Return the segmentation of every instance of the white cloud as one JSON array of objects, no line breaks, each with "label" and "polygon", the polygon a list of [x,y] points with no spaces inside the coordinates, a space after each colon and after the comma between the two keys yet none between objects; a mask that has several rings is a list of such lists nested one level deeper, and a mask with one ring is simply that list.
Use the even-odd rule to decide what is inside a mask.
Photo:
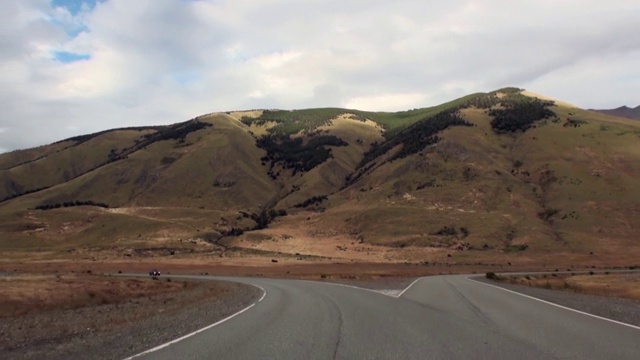
[{"label": "white cloud", "polygon": [[[397,110],[434,105],[475,91],[487,91],[504,86],[520,86],[586,107],[637,106],[640,81],[640,26],[635,15],[640,12],[640,2],[587,0],[516,2],[508,0],[477,1],[361,0],[344,1],[244,0],[191,1],[177,0],[107,0],[74,15],[62,8],[52,8],[48,0],[8,0],[0,2],[0,122],[0,147],[6,150],[34,146],[79,134],[124,126],[171,123],[214,111],[248,108],[299,108],[319,106],[341,106],[373,110]],[[61,63],[50,55],[56,51],[91,55],[89,60]]]},{"label": "white cloud", "polygon": [[427,95],[420,93],[401,93],[399,94],[389,94],[355,97],[350,99],[343,105],[345,108],[362,110],[379,111],[400,111],[418,107],[426,103]]}]

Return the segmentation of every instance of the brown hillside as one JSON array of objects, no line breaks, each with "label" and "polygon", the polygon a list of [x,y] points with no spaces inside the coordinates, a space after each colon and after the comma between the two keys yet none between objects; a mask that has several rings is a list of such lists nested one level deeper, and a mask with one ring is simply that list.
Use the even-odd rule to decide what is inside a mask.
[{"label": "brown hillside", "polygon": [[170,255],[177,259],[208,259],[215,262],[278,258],[285,262],[444,262],[489,264],[496,261],[557,264],[568,259],[589,266],[612,264],[635,265],[640,251],[637,235],[640,225],[640,147],[640,123],[576,108],[509,88],[486,94],[475,94],[439,107],[400,113],[372,113],[341,109],[314,109],[295,111],[258,111],[208,115],[174,126],[104,132],[83,141],[69,141],[0,156],[4,201],[0,203],[0,248],[13,257],[40,255],[46,258],[119,259]]}]

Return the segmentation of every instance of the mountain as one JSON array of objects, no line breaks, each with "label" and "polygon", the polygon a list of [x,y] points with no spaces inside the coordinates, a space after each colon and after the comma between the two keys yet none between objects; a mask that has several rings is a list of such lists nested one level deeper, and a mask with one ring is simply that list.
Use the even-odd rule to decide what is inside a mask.
[{"label": "mountain", "polygon": [[602,109],[598,110],[594,109],[591,111],[593,111],[613,116],[622,117],[631,119],[640,120],[640,105],[635,108],[630,108],[626,106],[622,106],[614,109]]},{"label": "mountain", "polygon": [[295,110],[260,110],[208,114],[169,126],[117,129],[63,140],[52,145],[0,154],[0,247],[5,254],[45,254],[52,258],[113,259],[173,256],[183,259],[210,259],[279,258],[283,261],[446,262],[488,264],[506,259],[524,264],[579,263],[585,265],[636,264],[640,249],[637,235],[640,228],[640,174],[640,123],[579,108],[515,88],[507,88],[485,93],[472,94],[438,106],[393,113],[334,108]]}]

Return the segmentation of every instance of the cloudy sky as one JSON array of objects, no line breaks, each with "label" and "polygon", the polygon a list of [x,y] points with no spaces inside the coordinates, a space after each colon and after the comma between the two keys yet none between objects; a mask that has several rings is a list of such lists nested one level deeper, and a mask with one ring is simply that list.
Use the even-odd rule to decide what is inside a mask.
[{"label": "cloudy sky", "polygon": [[503,86],[518,86],[588,108],[607,108],[640,105],[640,1],[634,0],[431,0],[81,0],[1,0],[0,11],[0,152],[40,145],[76,135],[117,127],[175,123],[206,113],[238,109],[271,108],[341,107],[391,111],[435,105],[475,91],[490,91]]}]

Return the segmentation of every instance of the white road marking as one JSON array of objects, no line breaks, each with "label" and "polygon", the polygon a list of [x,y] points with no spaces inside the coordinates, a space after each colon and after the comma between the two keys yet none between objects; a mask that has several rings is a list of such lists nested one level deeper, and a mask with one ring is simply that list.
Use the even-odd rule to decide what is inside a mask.
[{"label": "white road marking", "polygon": [[373,291],[392,297],[397,298],[401,290],[397,289],[377,289]]},{"label": "white road marking", "polygon": [[412,282],[408,287],[403,290],[391,289],[373,289],[338,283],[326,282],[311,280],[298,280],[303,281],[316,283],[321,284],[325,284],[344,287],[372,292],[384,295],[395,298],[397,298],[416,282],[420,278]]},{"label": "white road marking", "polygon": [[263,294],[259,300],[257,301],[258,303],[262,301],[266,296],[266,290],[260,286],[256,285],[252,285],[262,290],[263,292]]},{"label": "white road marking", "polygon": [[300,281],[309,282],[328,285],[339,286],[344,287],[372,292],[381,294],[386,295],[385,293],[377,291],[373,289],[365,288],[352,285],[342,284],[338,283],[326,282],[311,280],[297,280]]},{"label": "white road marking", "polygon": [[491,284],[489,284],[472,279],[470,277],[466,277],[466,279],[480,284],[492,287],[512,293],[518,295],[541,302],[557,307],[595,318],[602,320],[607,321],[632,328],[640,331],[640,327],[630,324],[599,316],[564,306],[551,302],[527,295]]},{"label": "white road marking", "polygon": [[416,279],[412,282],[412,283],[399,293],[396,297],[397,298],[399,298],[401,296],[410,288],[417,282],[421,279],[423,278],[421,277]]},{"label": "white road marking", "polygon": [[266,290],[260,286],[251,284],[260,289],[263,293],[261,297],[258,301],[235,313],[215,323],[200,329],[176,339],[170,341],[166,343],[145,351],[132,356],[125,359],[125,360],[129,360],[138,357],[160,350],[178,342],[193,336],[197,334],[212,328],[225,322],[247,311],[263,300],[266,296]]},{"label": "white road marking", "polygon": [[314,282],[312,283],[326,284],[362,290],[381,294],[395,298],[398,298],[418,281],[423,278],[421,277],[416,279],[409,285],[404,289],[402,291],[398,290],[390,289],[373,289],[360,287],[352,285],[336,283],[328,282],[324,282],[312,280],[300,280],[298,281]]}]

